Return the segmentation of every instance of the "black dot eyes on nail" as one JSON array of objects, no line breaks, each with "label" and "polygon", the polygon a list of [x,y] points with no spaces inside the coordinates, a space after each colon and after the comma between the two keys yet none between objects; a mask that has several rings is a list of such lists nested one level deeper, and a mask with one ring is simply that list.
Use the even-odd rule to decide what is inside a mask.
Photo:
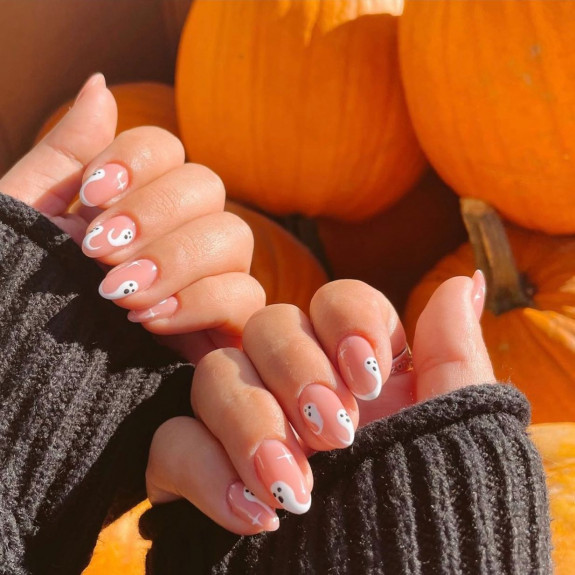
[{"label": "black dot eyes on nail", "polygon": [[124,294],[127,294],[131,291],[129,289],[125,289],[124,292]]},{"label": "black dot eyes on nail", "polygon": [[279,486],[277,489],[278,492],[281,492],[282,490],[281,486],[280,488]]},{"label": "black dot eyes on nail", "polygon": [[280,496],[278,499],[280,503],[283,503],[284,502],[284,498]]}]

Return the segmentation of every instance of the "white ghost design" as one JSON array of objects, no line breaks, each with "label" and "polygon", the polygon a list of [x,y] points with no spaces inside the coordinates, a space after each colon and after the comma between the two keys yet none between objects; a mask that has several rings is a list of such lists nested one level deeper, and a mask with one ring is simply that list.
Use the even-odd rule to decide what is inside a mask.
[{"label": "white ghost design", "polygon": [[375,387],[372,392],[363,395],[357,393],[353,394],[359,399],[368,401],[374,399],[378,397],[381,391],[382,385],[382,379],[381,374],[377,360],[373,357],[368,357],[364,362],[364,368],[368,373],[374,377],[375,381]]},{"label": "white ghost design", "polygon": [[91,251],[99,250],[101,246],[96,247],[91,245],[91,240],[102,233],[104,230],[104,226],[96,226],[87,234],[83,241],[83,246],[87,249]]},{"label": "white ghost design", "polygon": [[344,428],[347,432],[348,437],[343,438],[341,436],[340,439],[348,445],[351,445],[353,442],[355,433],[352,421],[347,412],[343,409],[339,409],[337,412],[337,418],[338,424]]},{"label": "white ghost design", "polygon": [[314,403],[306,403],[304,406],[303,411],[306,419],[312,423],[318,429],[311,429],[317,435],[322,433],[324,424],[323,419],[317,407]]},{"label": "white ghost design", "polygon": [[102,179],[105,177],[106,173],[104,169],[98,169],[87,179],[81,187],[79,194],[81,200],[83,204],[92,207],[96,205],[91,203],[85,198],[84,192],[87,186],[91,183]]},{"label": "white ghost design", "polygon": [[293,489],[286,483],[282,481],[276,481],[271,486],[271,492],[283,508],[292,513],[297,514],[302,514],[308,511],[311,505],[311,495],[306,503],[300,503],[296,498]]},{"label": "white ghost design", "polygon": [[107,235],[107,239],[110,244],[111,245],[116,247],[126,245],[130,243],[133,239],[134,235],[131,229],[123,229],[115,239],[113,235],[115,228],[112,228]]},{"label": "white ghost design", "polygon": [[102,287],[100,285],[99,291],[100,295],[106,299],[110,300],[114,300],[119,299],[125,297],[134,293],[138,290],[138,283],[133,280],[128,280],[121,283],[119,287],[111,293],[107,293],[103,291]]},{"label": "white ghost design", "polygon": [[244,487],[243,492],[244,498],[248,501],[253,502],[259,505],[271,514],[273,515],[274,513],[272,509],[266,504],[260,500],[246,487]]}]

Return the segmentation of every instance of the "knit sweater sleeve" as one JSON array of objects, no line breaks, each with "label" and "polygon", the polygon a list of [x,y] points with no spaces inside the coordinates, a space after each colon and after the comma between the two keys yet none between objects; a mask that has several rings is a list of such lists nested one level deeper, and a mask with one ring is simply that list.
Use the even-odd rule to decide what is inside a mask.
[{"label": "knit sweater sleeve", "polygon": [[312,510],[301,517],[281,512],[279,531],[248,537],[237,537],[225,532],[183,500],[151,508],[140,520],[141,533],[154,541],[148,556],[148,572],[154,575],[193,573],[271,575],[338,574],[385,575],[429,574],[462,575],[491,574],[540,575],[550,573],[550,525],[547,496],[541,460],[526,432],[530,408],[524,396],[510,385],[494,384],[466,388],[407,409],[360,429],[352,448],[316,454],[310,460],[314,475]]},{"label": "knit sweater sleeve", "polygon": [[0,573],[14,575],[79,574],[87,563],[100,530],[107,519],[129,507],[145,496],[145,468],[151,435],[161,422],[175,415],[189,414],[189,389],[193,369],[159,345],[141,327],[126,321],[125,312],[100,297],[96,291],[104,273],[95,263],[86,259],[70,238],[32,208],[0,194]]}]

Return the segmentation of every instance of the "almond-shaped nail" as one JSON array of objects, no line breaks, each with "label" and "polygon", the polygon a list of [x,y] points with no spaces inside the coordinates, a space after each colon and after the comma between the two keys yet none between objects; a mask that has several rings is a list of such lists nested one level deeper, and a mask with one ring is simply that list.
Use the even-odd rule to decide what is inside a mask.
[{"label": "almond-shaped nail", "polygon": [[122,193],[127,189],[128,183],[128,173],[125,167],[119,164],[109,163],[92,173],[84,182],[81,187],[79,194],[80,199],[83,204],[90,207],[102,205],[112,198]]},{"label": "almond-shaped nail", "polygon": [[280,440],[264,440],[255,453],[255,464],[258,475],[261,481],[277,500],[279,505],[288,511],[295,514],[302,514],[308,511],[311,505],[311,495],[306,485],[304,476],[294,456]]},{"label": "almond-shaped nail", "polygon": [[175,312],[178,306],[178,300],[172,296],[145,310],[133,310],[129,312],[127,316],[128,320],[137,323],[143,323],[155,320],[170,318]]},{"label": "almond-shaped nail", "polygon": [[99,287],[99,294],[106,299],[113,300],[119,299],[147,289],[151,286],[157,275],[157,267],[151,260],[138,260],[129,264],[119,266],[110,271],[101,283]]},{"label": "almond-shaped nail", "polygon": [[89,88],[99,83],[104,86],[106,85],[105,76],[101,73],[96,73],[91,76],[88,79],[82,87],[78,94],[74,103],[75,105],[83,97]]},{"label": "almond-shaped nail", "polygon": [[336,394],[327,387],[321,384],[310,384],[304,388],[299,398],[299,406],[304,422],[312,432],[326,442],[331,448],[342,448],[347,447],[353,443],[355,430],[351,419]]},{"label": "almond-shaped nail", "polygon": [[378,397],[382,388],[382,379],[381,372],[372,347],[366,339],[360,336],[353,335],[343,339],[339,346],[337,355],[339,371],[348,387],[356,397],[362,400],[372,400]]},{"label": "almond-shaped nail", "polygon": [[482,271],[477,269],[472,277],[473,285],[471,292],[471,298],[474,311],[478,320],[481,318],[484,307],[486,294],[486,284],[485,277]]},{"label": "almond-shaped nail", "polygon": [[89,230],[84,239],[82,245],[82,249],[85,255],[93,258],[106,256],[123,247],[133,242],[136,236],[136,226],[134,222],[126,216],[117,216]]},{"label": "almond-shaped nail", "polygon": [[229,487],[227,495],[228,503],[234,514],[253,526],[257,526],[266,531],[276,531],[279,527],[279,519],[274,510],[254,495],[243,483],[238,481],[234,483]]}]

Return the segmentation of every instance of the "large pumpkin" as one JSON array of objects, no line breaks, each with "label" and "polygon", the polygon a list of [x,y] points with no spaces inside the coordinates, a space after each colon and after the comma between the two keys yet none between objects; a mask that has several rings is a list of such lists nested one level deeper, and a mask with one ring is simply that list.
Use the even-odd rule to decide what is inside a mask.
[{"label": "large pumpkin", "polygon": [[478,234],[471,231],[477,254],[484,253],[483,263],[476,263],[473,245],[467,243],[445,258],[427,275],[411,294],[406,308],[405,321],[408,337],[412,341],[417,319],[434,290],[445,280],[456,275],[471,276],[477,267],[483,269],[487,278],[487,307],[481,319],[484,336],[497,378],[501,381],[510,381],[523,391],[531,402],[534,422],[575,421],[575,237],[555,237],[510,226],[506,228],[508,242],[499,235],[497,221],[482,202],[472,202],[469,215],[471,226],[479,223]]},{"label": "large pumpkin", "polygon": [[406,0],[404,13],[400,19],[400,62],[409,110],[419,140],[430,161],[443,179],[461,195],[480,198],[493,205],[507,218],[525,227],[556,234],[575,234],[575,52],[573,48],[575,24],[575,8],[572,0],[497,0]]},{"label": "large pumpkin", "polygon": [[224,179],[232,196],[276,214],[302,213],[309,216],[328,215],[349,220],[359,220],[380,211],[403,195],[421,175],[425,162],[409,120],[399,76],[397,45],[397,0],[242,0],[230,1],[196,0],[192,5],[181,39],[176,72],[176,99],[180,131],[189,159],[208,165]]},{"label": "large pumpkin", "polygon": [[334,278],[353,278],[362,280],[383,292],[400,313],[403,309],[409,292],[430,269],[444,256],[452,251],[465,241],[466,233],[459,211],[458,197],[431,171],[413,189],[389,209],[368,220],[356,223],[349,223],[323,218],[317,220],[317,232],[322,244],[326,259]]}]

